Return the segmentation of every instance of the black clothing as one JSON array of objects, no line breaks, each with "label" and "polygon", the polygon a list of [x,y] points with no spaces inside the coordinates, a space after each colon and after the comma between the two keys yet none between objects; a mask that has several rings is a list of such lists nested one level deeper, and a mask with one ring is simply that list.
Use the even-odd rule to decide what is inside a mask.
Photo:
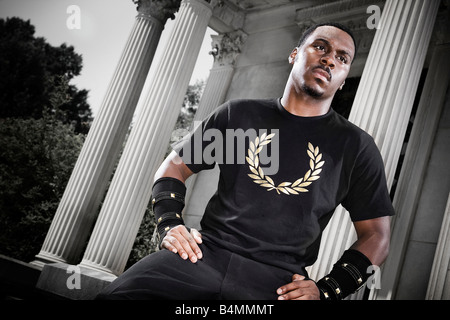
[{"label": "black clothing", "polygon": [[276,289],[292,281],[292,274],[286,270],[259,263],[219,247],[208,241],[199,245],[204,257],[194,264],[188,260],[183,260],[179,255],[164,249],[151,254],[141,260],[128,269],[102,292],[96,299],[100,300],[156,300],[160,299],[175,300],[277,300]]},{"label": "black clothing", "polygon": [[260,100],[233,100],[222,105],[198,126],[193,132],[174,147],[188,167],[195,173],[213,168],[217,162],[221,168],[217,193],[210,199],[201,222],[203,243],[200,247],[205,257],[194,264],[167,250],[163,250],[146,257],[128,270],[107,288],[101,298],[114,298],[231,299],[276,299],[276,288],[290,282],[294,272],[307,276],[305,267],[313,264],[317,257],[322,233],[337,206],[341,203],[349,212],[353,222],[394,214],[387,189],[383,163],[379,150],[370,136],[331,109],[327,114],[315,117],[298,117],[286,111],[278,99]]},{"label": "black clothing", "polygon": [[[218,245],[255,260],[283,268],[298,273],[305,267],[313,264],[317,257],[322,232],[337,206],[341,203],[350,213],[352,221],[365,220],[394,214],[387,189],[383,163],[380,153],[371,136],[351,123],[331,109],[327,114],[315,117],[299,117],[288,112],[280,103],[280,99],[265,100],[237,100],[226,103],[220,107],[195,130],[205,135],[210,128],[219,129],[224,137],[218,190],[207,205],[201,224],[209,239]],[[249,156],[253,139],[246,139],[244,149],[231,141],[232,131],[240,130],[244,132],[255,129],[259,139],[266,133],[276,132],[271,142],[261,147],[271,153],[273,163],[278,153],[278,172],[262,177],[258,170],[266,171],[263,164],[256,166],[253,162],[254,173],[248,160],[239,165],[239,152]],[[199,162],[197,148],[199,139],[195,132],[175,147],[188,167],[194,172],[215,167],[213,163]],[[202,150],[207,150],[212,141],[203,141]],[[273,146],[276,138],[280,144],[278,150]],[[271,188],[270,181],[277,189]],[[190,149],[186,156],[185,148]],[[233,156],[229,155],[234,148]]]}]

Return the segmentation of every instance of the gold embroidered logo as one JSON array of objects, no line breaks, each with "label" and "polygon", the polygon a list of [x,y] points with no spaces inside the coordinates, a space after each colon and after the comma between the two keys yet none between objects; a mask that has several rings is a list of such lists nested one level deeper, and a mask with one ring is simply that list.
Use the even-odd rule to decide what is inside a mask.
[{"label": "gold embroidered logo", "polygon": [[282,192],[288,195],[297,195],[303,192],[309,192],[307,187],[320,178],[319,174],[321,173],[325,161],[321,161],[322,157],[318,147],[314,147],[309,141],[307,153],[310,159],[309,164],[310,168],[303,177],[292,183],[290,182],[283,182],[277,185],[270,176],[265,175],[263,170],[260,165],[258,154],[262,151],[263,147],[271,142],[271,138],[276,134],[267,135],[265,132],[261,137],[257,137],[254,142],[250,141],[250,146],[246,160],[252,173],[247,175],[254,180],[254,182],[262,187],[267,188],[267,191],[276,190],[279,195]]}]

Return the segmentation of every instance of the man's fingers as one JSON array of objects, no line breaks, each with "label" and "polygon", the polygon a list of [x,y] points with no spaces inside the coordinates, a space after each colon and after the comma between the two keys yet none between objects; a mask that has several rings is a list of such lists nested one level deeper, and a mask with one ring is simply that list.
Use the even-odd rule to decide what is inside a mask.
[{"label": "man's fingers", "polygon": [[282,295],[280,295],[278,299],[281,300],[312,300],[316,299],[314,295],[309,292],[309,290],[305,290],[305,288],[299,288],[295,290],[294,290]]},{"label": "man's fingers", "polygon": [[184,225],[180,225],[171,229],[167,234],[163,240],[162,245],[165,248],[179,254],[181,258],[185,260],[189,258],[191,262],[196,263],[198,259],[202,259],[202,253],[197,243],[200,240],[201,243],[201,234],[196,230],[190,234]]},{"label": "man's fingers", "polygon": [[[174,253],[178,253],[178,251],[174,245],[172,245],[168,237],[166,235],[163,240],[161,244],[161,247],[173,252]],[[170,237],[174,239],[176,238]]]},{"label": "man's fingers", "polygon": [[294,274],[292,277],[292,281],[304,280],[305,278],[305,276],[297,274]]},{"label": "man's fingers", "polygon": [[190,260],[194,263],[198,260],[197,259],[201,258],[201,251],[197,243],[192,234],[188,232],[186,228],[180,228],[181,230],[181,234],[183,238],[181,241],[182,244],[189,256]]},{"label": "man's fingers", "polygon": [[285,295],[279,297],[279,300],[319,300],[315,295],[311,294],[308,292],[304,292],[299,289],[298,292],[295,292],[295,291]]},{"label": "man's fingers", "polygon": [[201,234],[197,229],[191,228],[191,233],[197,243],[200,244],[202,243],[202,236]]},{"label": "man's fingers", "polygon": [[319,295],[318,290],[314,282],[310,280],[305,280],[305,277],[300,275],[295,275],[292,277],[293,281],[292,282],[281,287],[277,290],[277,294],[279,294],[279,300],[292,300],[297,299],[304,300],[315,299],[319,299]]},{"label": "man's fingers", "polygon": [[292,282],[281,287],[276,291],[278,292],[276,293],[281,294],[295,290],[301,287],[306,286],[305,281],[300,281],[306,278],[305,277],[301,275],[295,274],[292,277]]},{"label": "man's fingers", "polygon": [[184,260],[188,258],[188,255],[182,245],[180,241],[182,237],[181,238],[179,231],[181,230],[177,227],[176,227],[168,231],[162,242],[162,247],[167,249],[175,253],[178,253]]},{"label": "man's fingers", "polygon": [[186,260],[188,257],[188,255],[185,250],[179,239],[180,239],[178,234],[175,234],[171,235],[166,235],[163,241],[163,247],[173,252],[178,254],[182,259]]},{"label": "man's fingers", "polygon": [[298,284],[296,282],[292,282],[288,284],[281,287],[277,290],[277,292],[279,295],[288,293],[289,292],[295,290],[299,288]]},{"label": "man's fingers", "polygon": [[202,237],[201,233],[197,230],[193,228],[191,228],[191,235],[193,236],[196,243],[194,248],[193,248],[195,252],[197,255],[198,259],[200,259],[202,258],[202,254],[201,250],[198,245],[202,243]]},{"label": "man's fingers", "polygon": [[198,260],[197,259],[190,245],[192,237],[187,233],[189,238],[186,238],[186,234],[180,229],[179,230],[175,230],[171,233],[171,237],[172,236],[176,239],[177,243],[172,242],[172,245],[173,244],[177,247],[179,255],[185,260],[188,258],[194,263]]}]

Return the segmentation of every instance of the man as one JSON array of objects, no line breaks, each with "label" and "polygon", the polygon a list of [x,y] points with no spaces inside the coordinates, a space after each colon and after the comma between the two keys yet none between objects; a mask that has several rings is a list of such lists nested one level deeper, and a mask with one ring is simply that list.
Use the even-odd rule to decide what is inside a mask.
[{"label": "man", "polygon": [[[197,128],[191,136],[185,138],[164,161],[155,176],[152,198],[162,250],[146,257],[126,271],[100,295],[99,299],[292,299],[342,299],[362,286],[368,278],[367,270],[372,265],[381,265],[388,254],[389,240],[389,218],[394,213],[387,190],[382,159],[372,138],[332,110],[331,103],[335,94],[344,84],[356,51],[354,39],[349,30],[338,24],[328,23],[314,26],[307,30],[288,58],[293,67],[281,99],[249,100],[230,101],[221,106]],[[204,153],[213,143],[205,138],[198,143],[195,133],[206,133],[209,129],[221,133],[225,143],[222,149],[215,147],[215,155],[227,160],[219,163],[220,177],[217,191],[208,204],[201,222],[202,230],[186,229],[181,217],[186,189],[184,183],[192,174],[214,167],[214,163],[198,158],[198,147]],[[357,241],[342,256],[327,276],[316,282],[308,278],[305,268],[316,260],[323,229],[340,203],[349,211],[357,233]],[[239,147],[227,148],[236,140],[226,135],[229,130],[255,130],[259,135],[245,142],[246,162],[239,163]],[[277,155],[278,169],[269,175],[262,161],[264,152]]]}]

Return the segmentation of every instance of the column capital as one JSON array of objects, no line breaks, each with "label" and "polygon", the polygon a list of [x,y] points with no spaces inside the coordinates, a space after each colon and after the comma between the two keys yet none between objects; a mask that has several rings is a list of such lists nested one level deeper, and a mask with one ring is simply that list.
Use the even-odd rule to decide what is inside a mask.
[{"label": "column capital", "polygon": [[242,46],[247,38],[247,34],[241,30],[237,30],[229,33],[225,33],[211,36],[212,40],[212,51],[208,52],[214,57],[214,67],[223,66],[227,65],[232,66],[234,65],[237,57],[241,52]]},{"label": "column capital", "polygon": [[141,16],[151,16],[159,21],[164,24],[169,18],[174,20],[175,14],[178,10],[180,6],[181,0],[132,0],[137,6],[137,10]]},{"label": "column capital", "polygon": [[187,3],[191,3],[191,5],[199,4],[200,5],[205,5],[210,9],[212,10],[213,9],[221,3],[219,3],[220,1],[218,0],[181,0]]}]

